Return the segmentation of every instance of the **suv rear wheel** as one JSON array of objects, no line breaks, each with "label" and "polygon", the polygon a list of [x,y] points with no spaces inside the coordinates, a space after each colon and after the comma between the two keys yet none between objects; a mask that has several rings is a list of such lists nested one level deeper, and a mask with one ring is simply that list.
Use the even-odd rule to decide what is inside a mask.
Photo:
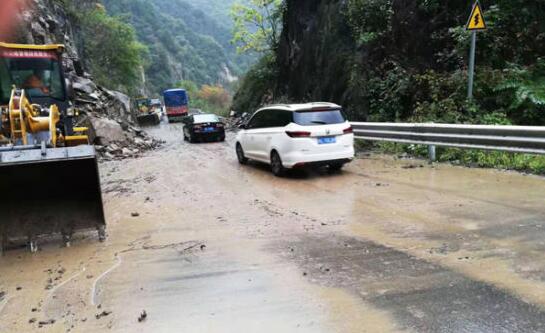
[{"label": "suv rear wheel", "polygon": [[344,164],[345,163],[333,163],[328,166],[330,172],[337,172],[339,171],[343,168]]},{"label": "suv rear wheel", "polygon": [[285,169],[282,163],[282,161],[279,155],[275,150],[271,154],[271,168],[272,172],[275,176],[280,177],[284,175],[285,171]]},{"label": "suv rear wheel", "polygon": [[237,143],[236,146],[236,152],[238,160],[240,164],[244,165],[248,163],[248,158],[245,157],[243,149],[240,143]]}]

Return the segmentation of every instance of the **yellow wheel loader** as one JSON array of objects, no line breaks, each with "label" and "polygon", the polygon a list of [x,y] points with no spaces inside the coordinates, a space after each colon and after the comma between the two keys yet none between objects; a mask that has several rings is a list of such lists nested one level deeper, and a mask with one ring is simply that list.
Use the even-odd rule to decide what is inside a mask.
[{"label": "yellow wheel loader", "polygon": [[154,100],[146,98],[139,98],[135,100],[135,104],[137,123],[141,126],[155,126],[160,124],[161,104],[159,100]]},{"label": "yellow wheel loader", "polygon": [[69,246],[73,232],[88,229],[97,229],[99,241],[105,240],[105,222],[96,154],[93,146],[88,143],[87,128],[74,127],[75,112],[70,103],[71,85],[65,78],[62,66],[63,45],[27,45],[0,43],[0,254],[7,245],[27,240],[31,251],[36,251],[38,237],[61,234],[65,245]]}]

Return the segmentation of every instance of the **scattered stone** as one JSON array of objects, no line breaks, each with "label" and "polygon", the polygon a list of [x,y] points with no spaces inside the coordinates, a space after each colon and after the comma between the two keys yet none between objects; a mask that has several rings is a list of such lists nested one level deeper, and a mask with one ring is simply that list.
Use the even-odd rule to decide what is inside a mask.
[{"label": "scattered stone", "polygon": [[1,302],[4,298],[6,294],[4,291],[0,291],[0,300]]},{"label": "scattered stone", "polygon": [[137,217],[141,215],[137,212],[132,212],[131,215],[133,217]]},{"label": "scattered stone", "polygon": [[115,152],[120,150],[121,149],[117,144],[113,143],[109,146],[109,149],[108,150],[112,151],[110,152]]},{"label": "scattered stone", "polygon": [[303,272],[303,276],[307,276],[307,272]]},{"label": "scattered stone", "polygon": [[201,251],[203,251],[206,247],[206,245],[202,244],[200,247]]},{"label": "scattered stone", "polygon": [[85,277],[88,279],[92,279],[94,276],[90,274]]},{"label": "scattered stone", "polygon": [[413,164],[409,165],[405,165],[401,167],[404,169],[409,169],[424,168],[424,165],[420,164],[421,165],[416,165]]},{"label": "scattered stone", "polygon": [[37,308],[33,308],[32,307],[31,312],[36,312],[39,310]]},{"label": "scattered stone", "polygon": [[73,80],[73,86],[74,90],[79,90],[79,91],[87,94],[88,95],[94,94],[94,93],[97,89],[97,87],[94,82],[89,79],[81,77],[74,77]]},{"label": "scattered stone", "polygon": [[29,319],[29,324],[35,323],[37,320],[36,318],[33,318]]},{"label": "scattered stone", "polygon": [[38,323],[40,327],[42,326],[54,324],[56,322],[55,319],[50,319],[46,321],[39,321]]},{"label": "scattered stone", "polygon": [[92,115],[89,119],[93,129],[95,139],[93,140],[98,144],[107,146],[114,142],[126,142],[127,138],[120,124],[112,119],[104,118],[92,117]]},{"label": "scattered stone", "polygon": [[18,291],[22,290],[22,287],[18,286],[16,288],[17,292]]},{"label": "scattered stone", "polygon": [[95,315],[95,317],[97,320],[103,317],[109,316],[112,312],[111,311],[107,311],[105,310],[100,313]]},{"label": "scattered stone", "polygon": [[138,322],[142,322],[146,320],[147,318],[147,314],[145,310],[143,310],[143,311],[140,315],[138,319]]}]

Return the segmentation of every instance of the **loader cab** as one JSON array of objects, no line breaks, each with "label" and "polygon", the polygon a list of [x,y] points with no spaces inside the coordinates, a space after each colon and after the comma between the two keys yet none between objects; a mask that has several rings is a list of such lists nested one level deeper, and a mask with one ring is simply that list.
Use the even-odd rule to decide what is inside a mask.
[{"label": "loader cab", "polygon": [[46,107],[54,104],[58,106],[62,114],[65,114],[69,104],[69,97],[67,93],[67,86],[62,65],[62,59],[63,45],[57,45],[38,46],[32,45],[21,45],[0,43],[0,105],[8,105],[12,89],[14,86],[19,89],[24,89],[31,102]]},{"label": "loader cab", "polygon": [[136,108],[137,112],[141,114],[142,113],[146,114],[147,113],[149,112],[150,108],[150,100],[146,98],[140,98],[135,100]]}]

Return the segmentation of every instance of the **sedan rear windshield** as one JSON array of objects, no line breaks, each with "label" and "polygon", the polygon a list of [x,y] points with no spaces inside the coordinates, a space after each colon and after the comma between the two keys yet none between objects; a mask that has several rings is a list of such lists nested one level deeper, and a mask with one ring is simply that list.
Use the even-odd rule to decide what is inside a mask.
[{"label": "sedan rear windshield", "polygon": [[212,123],[219,122],[219,118],[215,115],[211,114],[201,114],[197,115],[194,115],[194,123]]},{"label": "sedan rear windshield", "polygon": [[314,111],[300,111],[294,113],[294,122],[299,125],[306,126],[319,125],[340,124],[345,122],[346,120],[341,109],[336,110]]}]

